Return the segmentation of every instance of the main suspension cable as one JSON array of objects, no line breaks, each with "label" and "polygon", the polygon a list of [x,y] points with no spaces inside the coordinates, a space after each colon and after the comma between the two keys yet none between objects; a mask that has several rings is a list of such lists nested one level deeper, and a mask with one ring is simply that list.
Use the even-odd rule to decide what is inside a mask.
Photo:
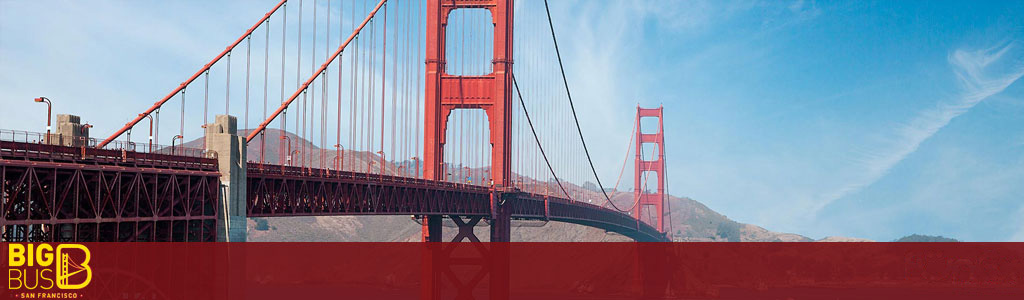
[{"label": "main suspension cable", "polygon": [[549,170],[560,188],[566,196],[571,198],[558,177],[556,176],[552,166],[542,146],[526,107],[524,102],[517,82],[514,73],[513,73],[511,77],[518,96],[519,101],[523,109],[524,114],[527,120],[541,154]]},{"label": "main suspension cable", "polygon": [[[625,157],[617,179],[615,186],[613,189],[612,199],[619,194],[618,188],[621,181],[622,176],[624,173],[625,168],[628,163],[629,158],[629,154],[633,148],[633,142],[637,132],[636,132],[638,124],[634,121],[634,126],[631,133],[630,139]],[[638,199],[634,199],[634,203],[630,206],[629,210],[632,210],[639,203]],[[611,200],[606,202],[611,203]]]},{"label": "main suspension cable", "polygon": [[547,0],[544,0],[545,10],[546,11],[551,35],[558,60],[560,69],[568,99],[578,133],[582,143],[583,149],[591,169],[601,191],[604,196],[609,203],[618,210],[621,211],[611,200],[604,188],[597,173],[588,150],[578,119],[573,103],[569,89],[567,79],[559,50],[551,16]]}]

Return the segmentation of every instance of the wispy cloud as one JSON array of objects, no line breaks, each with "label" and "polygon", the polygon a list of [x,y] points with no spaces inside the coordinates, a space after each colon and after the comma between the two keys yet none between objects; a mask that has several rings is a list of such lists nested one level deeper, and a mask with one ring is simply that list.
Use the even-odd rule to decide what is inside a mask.
[{"label": "wispy cloud", "polygon": [[[1020,225],[1022,226],[1009,238],[1008,242],[1024,242],[1024,225]],[[1020,206],[1022,207],[1018,210],[1017,217],[1017,223],[1024,224],[1024,206]]]},{"label": "wispy cloud", "polygon": [[961,91],[956,98],[951,101],[938,103],[934,107],[921,111],[911,120],[897,127],[880,147],[867,151],[855,159],[862,170],[857,176],[842,186],[821,196],[821,201],[815,204],[814,211],[817,212],[834,201],[856,192],[874,183],[884,176],[895,166],[917,150],[921,144],[947,125],[953,119],[967,112],[975,106],[991,96],[1001,92],[1024,75],[1024,64],[1017,58],[1008,57],[1007,53],[1015,49],[1015,44],[1011,42],[987,48],[975,50],[958,49],[949,55],[948,60],[961,86]]}]

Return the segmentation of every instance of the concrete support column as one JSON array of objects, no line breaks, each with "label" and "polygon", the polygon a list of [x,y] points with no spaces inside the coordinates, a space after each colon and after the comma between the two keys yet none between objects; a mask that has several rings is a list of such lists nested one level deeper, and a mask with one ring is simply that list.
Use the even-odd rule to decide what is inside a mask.
[{"label": "concrete support column", "polygon": [[50,144],[73,147],[77,147],[88,146],[89,128],[81,124],[80,123],[80,117],[76,115],[64,114],[58,114],[57,117],[55,131],[50,134]]},{"label": "concrete support column", "polygon": [[247,238],[246,225],[246,161],[246,138],[237,134],[237,118],[229,115],[217,115],[214,123],[206,125],[206,149],[216,153],[221,180],[221,195],[218,207],[217,242],[245,242]]}]

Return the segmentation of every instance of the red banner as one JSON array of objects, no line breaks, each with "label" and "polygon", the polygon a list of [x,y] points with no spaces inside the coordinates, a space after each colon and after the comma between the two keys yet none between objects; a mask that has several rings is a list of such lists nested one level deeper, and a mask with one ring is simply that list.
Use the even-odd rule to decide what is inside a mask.
[{"label": "red banner", "polygon": [[76,248],[71,244],[37,244],[3,243],[3,260],[7,265],[7,286],[0,291],[0,299],[306,299],[333,298],[356,299],[453,299],[469,295],[475,299],[788,299],[1024,299],[1024,243],[492,243],[434,243],[88,243]]}]

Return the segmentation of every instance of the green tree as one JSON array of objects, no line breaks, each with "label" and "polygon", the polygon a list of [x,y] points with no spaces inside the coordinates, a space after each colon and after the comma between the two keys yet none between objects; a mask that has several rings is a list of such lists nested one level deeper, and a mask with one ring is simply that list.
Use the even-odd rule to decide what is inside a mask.
[{"label": "green tree", "polygon": [[739,242],[741,239],[740,224],[734,221],[728,220],[720,222],[716,231],[716,235],[730,242]]}]

